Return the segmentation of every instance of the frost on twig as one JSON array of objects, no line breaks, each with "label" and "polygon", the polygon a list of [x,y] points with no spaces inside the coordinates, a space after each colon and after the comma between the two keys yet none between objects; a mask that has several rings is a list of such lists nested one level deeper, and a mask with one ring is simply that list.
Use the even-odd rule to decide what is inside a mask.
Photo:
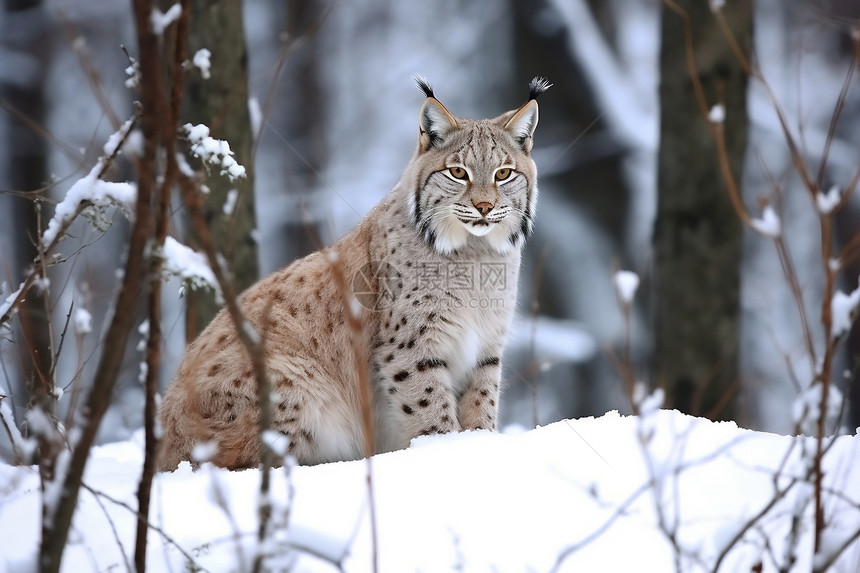
[{"label": "frost on twig", "polygon": [[226,175],[232,181],[246,176],[246,169],[234,159],[234,153],[231,149],[228,142],[210,137],[208,127],[202,124],[194,125],[187,123],[183,127],[191,144],[191,150],[193,154],[213,166],[220,168],[220,175]]}]

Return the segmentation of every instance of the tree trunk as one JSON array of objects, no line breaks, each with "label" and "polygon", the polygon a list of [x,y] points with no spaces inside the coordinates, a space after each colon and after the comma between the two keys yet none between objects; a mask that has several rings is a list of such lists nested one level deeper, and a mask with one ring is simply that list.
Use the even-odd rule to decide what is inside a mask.
[{"label": "tree trunk", "polygon": [[[257,246],[252,234],[256,224],[253,190],[253,143],[248,106],[247,57],[243,26],[242,0],[193,0],[190,26],[189,55],[192,59],[197,50],[206,49],[211,52],[211,75],[208,79],[200,69],[192,69],[187,76],[187,106],[185,116],[190,123],[209,125],[211,137],[228,141],[237,161],[246,168],[247,177],[233,181],[211,170],[207,184],[210,190],[205,207],[205,216],[216,240],[216,247],[228,263],[237,292],[249,286],[258,278]],[[189,313],[186,321],[188,342],[211,320],[219,308],[212,295],[197,291],[189,299]],[[223,210],[232,190],[239,192],[235,206],[229,214]]]},{"label": "tree trunk", "polygon": [[[285,185],[282,189],[268,191],[268,196],[279,200],[280,204],[287,206],[287,212],[275,219],[273,239],[281,246],[275,256],[268,256],[267,265],[277,267],[285,265],[318,249],[326,239],[328,207],[320,208],[319,191],[323,186],[320,174],[324,171],[331,154],[327,144],[329,108],[332,104],[326,99],[323,82],[322,61],[329,40],[320,28],[326,21],[330,3],[318,0],[306,0],[302,2],[287,2],[272,12],[281,23],[286,41],[282,47],[279,63],[283,68],[266,98],[267,124],[273,126],[273,130],[259,134],[261,142],[269,136],[268,153],[276,152]],[[278,141],[272,145],[272,137],[281,134],[290,142],[286,145]],[[290,105],[275,105],[285,99]]]},{"label": "tree trunk", "polygon": [[[43,11],[41,0],[6,0],[2,34],[4,47],[11,52],[18,52],[28,60],[32,70],[21,70],[14,75],[15,81],[0,85],[0,97],[9,108],[8,138],[6,148],[10,169],[9,185],[16,191],[36,191],[45,184],[46,178],[46,146],[42,135],[38,130],[43,123],[45,108],[42,85],[48,49],[42,39],[48,23]],[[27,408],[38,407],[50,416],[54,416],[55,406],[50,333],[47,292],[37,288],[32,288],[19,308],[19,315],[22,339],[18,347],[21,353],[22,374],[27,392]],[[14,288],[23,277],[24,269],[34,261],[38,255],[35,245],[40,235],[38,210],[40,202],[11,197],[6,199],[12,212],[11,223],[18,231],[12,235],[19,238],[13,246],[11,261],[16,276]],[[56,453],[42,452],[42,458],[53,457]]]},{"label": "tree trunk", "polygon": [[[686,61],[684,23],[677,13],[663,6],[660,70],[660,94],[661,108],[657,219],[654,233],[655,273],[654,330],[655,334],[654,381],[667,390],[668,406],[693,414],[723,419],[735,417],[738,380],[739,295],[742,225],[730,203],[718,165],[717,152],[705,118],[697,104]],[[696,68],[708,105],[724,104],[726,143],[733,173],[740,181],[747,136],[746,88],[748,79],[733,54],[705,0],[676,1],[690,16]],[[751,1],[730,2],[721,9],[746,54],[752,39]]]}]

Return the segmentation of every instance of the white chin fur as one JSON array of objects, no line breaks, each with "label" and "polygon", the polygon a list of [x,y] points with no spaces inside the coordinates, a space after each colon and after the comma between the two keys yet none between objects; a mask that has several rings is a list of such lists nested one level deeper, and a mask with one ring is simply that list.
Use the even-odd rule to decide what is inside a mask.
[{"label": "white chin fur", "polygon": [[452,216],[446,216],[437,221],[435,228],[436,236],[435,247],[441,254],[449,254],[460,249],[466,244],[469,234],[460,221]]},{"label": "white chin fur", "polygon": [[509,238],[511,232],[503,225],[494,223],[487,226],[475,226],[463,223],[453,216],[449,216],[438,219],[435,228],[436,236],[435,247],[437,251],[443,254],[450,254],[465,246],[470,235],[482,238],[492,249],[501,254],[508,254],[519,246],[512,244]]},{"label": "white chin fur", "polygon": [[463,225],[470,234],[480,237],[486,235],[492,231],[496,227],[496,223],[491,223],[487,225],[477,225],[469,223],[464,223]]}]

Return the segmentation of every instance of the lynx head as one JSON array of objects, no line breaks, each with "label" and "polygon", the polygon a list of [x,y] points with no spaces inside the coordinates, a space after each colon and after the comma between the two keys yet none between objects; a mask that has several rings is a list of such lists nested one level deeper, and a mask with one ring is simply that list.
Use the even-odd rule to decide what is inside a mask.
[{"label": "lynx head", "polygon": [[530,155],[534,132],[538,122],[537,96],[552,86],[546,79],[538,78],[532,79],[528,101],[519,108],[488,120],[474,120],[454,117],[434,95],[431,87],[423,77],[416,76],[416,82],[427,96],[420,111],[418,148],[412,162],[414,188],[410,198],[410,210],[413,223],[428,243],[441,253],[450,254],[464,247],[468,241],[484,241],[493,249],[503,254],[521,246],[532,229],[538,191],[536,184],[536,167]]}]

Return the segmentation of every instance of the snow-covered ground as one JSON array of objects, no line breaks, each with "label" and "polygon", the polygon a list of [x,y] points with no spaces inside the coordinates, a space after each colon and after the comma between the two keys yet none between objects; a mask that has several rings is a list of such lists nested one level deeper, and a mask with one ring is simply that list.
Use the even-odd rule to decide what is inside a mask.
[{"label": "snow-covered ground", "polygon": [[[718,571],[776,571],[790,559],[797,559],[789,571],[811,571],[852,538],[853,542],[829,570],[851,572],[860,571],[860,439],[850,435],[837,438],[825,457],[826,528],[820,556],[813,556],[813,487],[802,480],[815,441],[739,429],[734,423],[715,423],[673,411],[657,410],[637,418],[611,412],[601,417],[562,421],[530,431],[478,432],[420,438],[408,450],[377,456],[372,461],[379,572],[493,571],[712,571],[727,546]],[[155,487],[148,559],[149,571],[247,571],[256,550],[259,471],[228,472],[206,465],[194,472],[186,464],[173,473],[158,476]],[[273,570],[312,571],[346,571],[373,571],[366,461],[274,470],[272,484],[275,528],[265,546]],[[93,451],[86,477],[64,561],[63,572],[131,571],[135,518],[129,508],[134,507],[142,455],[139,440],[101,446]],[[40,496],[36,469],[1,465],[0,470],[0,571],[33,572],[39,534]]]}]

